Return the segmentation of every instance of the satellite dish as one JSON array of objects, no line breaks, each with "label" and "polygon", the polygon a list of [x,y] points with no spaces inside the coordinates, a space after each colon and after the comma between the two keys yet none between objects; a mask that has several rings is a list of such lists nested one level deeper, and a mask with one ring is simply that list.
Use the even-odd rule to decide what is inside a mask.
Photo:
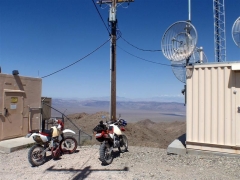
[{"label": "satellite dish", "polygon": [[[183,61],[171,61],[172,70],[174,74],[178,80],[184,83],[186,83],[186,76],[187,78],[186,71],[186,60],[181,60]],[[189,65],[199,63],[204,63],[208,62],[208,60],[202,48],[198,48],[196,47],[189,60]]]},{"label": "satellite dish", "polygon": [[165,32],[162,39],[161,44],[161,48],[163,53],[166,58],[172,61],[180,61],[188,59],[191,55],[195,49],[197,41],[197,32],[194,26],[189,22],[184,21],[180,21],[171,25]]},{"label": "satellite dish", "polygon": [[240,47],[240,16],[234,23],[232,29],[232,37],[235,44],[239,47]]}]

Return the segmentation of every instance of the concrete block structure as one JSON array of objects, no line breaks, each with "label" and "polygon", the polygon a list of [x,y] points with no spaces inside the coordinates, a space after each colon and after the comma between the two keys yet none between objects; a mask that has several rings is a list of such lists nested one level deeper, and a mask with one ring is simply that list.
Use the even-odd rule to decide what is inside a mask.
[{"label": "concrete block structure", "polygon": [[[4,74],[0,74],[0,141],[13,138],[25,136],[29,130],[39,129],[40,125],[41,113],[41,102],[42,82],[42,78],[24,77],[24,76]],[[30,114],[30,108],[32,109]]]}]

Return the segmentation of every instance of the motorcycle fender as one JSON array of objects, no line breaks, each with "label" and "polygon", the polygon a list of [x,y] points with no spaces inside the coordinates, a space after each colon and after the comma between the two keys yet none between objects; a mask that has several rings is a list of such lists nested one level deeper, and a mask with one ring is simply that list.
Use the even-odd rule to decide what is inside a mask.
[{"label": "motorcycle fender", "polygon": [[120,129],[117,125],[113,125],[114,127],[114,133],[118,135],[118,136],[121,135],[122,135],[122,131]]},{"label": "motorcycle fender", "polygon": [[66,133],[70,133],[77,134],[75,132],[69,129],[65,129],[61,132]]}]

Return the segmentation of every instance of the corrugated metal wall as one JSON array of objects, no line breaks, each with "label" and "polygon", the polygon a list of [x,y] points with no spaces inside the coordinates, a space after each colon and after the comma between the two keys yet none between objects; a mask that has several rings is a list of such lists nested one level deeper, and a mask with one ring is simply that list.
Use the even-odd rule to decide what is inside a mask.
[{"label": "corrugated metal wall", "polygon": [[[236,133],[236,127],[239,123],[236,124],[236,116],[239,115],[237,111],[237,105],[239,101],[240,93],[239,80],[240,82],[240,75],[239,71],[233,71],[231,64],[228,63],[224,64],[208,64],[196,65],[192,67],[188,67],[187,80],[187,148],[204,149],[203,146],[211,147],[213,145],[216,145],[216,148],[221,148],[234,149],[233,147],[237,145],[240,141],[236,139],[239,133]],[[205,148],[205,150],[211,150],[211,148]]]}]

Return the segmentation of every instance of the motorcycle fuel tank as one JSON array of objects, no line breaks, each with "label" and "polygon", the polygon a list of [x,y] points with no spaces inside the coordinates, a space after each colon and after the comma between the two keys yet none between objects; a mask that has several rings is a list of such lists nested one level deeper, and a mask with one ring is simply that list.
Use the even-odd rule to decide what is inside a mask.
[{"label": "motorcycle fuel tank", "polygon": [[52,137],[57,137],[62,133],[54,126],[50,128],[54,129],[53,130]]}]

